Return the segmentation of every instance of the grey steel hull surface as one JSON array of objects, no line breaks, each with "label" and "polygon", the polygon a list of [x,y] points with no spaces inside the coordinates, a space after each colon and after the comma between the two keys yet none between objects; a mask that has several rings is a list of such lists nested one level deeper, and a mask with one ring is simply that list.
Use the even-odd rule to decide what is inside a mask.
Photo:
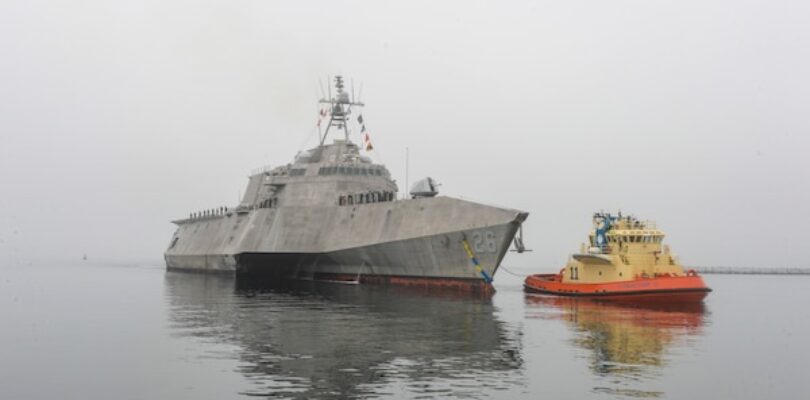
[{"label": "grey steel hull surface", "polygon": [[202,272],[223,272],[241,275],[266,275],[305,279],[349,279],[353,277],[361,281],[387,281],[402,279],[448,279],[481,283],[482,279],[462,245],[463,239],[468,242],[481,266],[490,276],[494,276],[520,225],[527,218],[527,213],[443,197],[351,206],[313,207],[284,207],[277,209],[258,209],[239,215],[231,214],[213,219],[181,223],[165,256],[168,269]]}]

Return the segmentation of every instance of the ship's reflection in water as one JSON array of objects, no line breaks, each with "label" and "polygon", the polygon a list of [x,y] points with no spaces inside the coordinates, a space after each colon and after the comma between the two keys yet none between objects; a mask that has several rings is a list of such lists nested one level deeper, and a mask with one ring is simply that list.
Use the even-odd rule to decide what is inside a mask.
[{"label": "ship's reflection in water", "polygon": [[250,381],[249,389],[241,394],[279,398],[344,398],[392,396],[478,397],[514,386],[523,380],[520,332],[496,319],[490,298],[481,298],[442,296],[405,289],[370,285],[348,285],[308,282],[287,282],[282,285],[263,282],[246,283],[230,277],[176,273],[166,273],[166,287],[172,329],[178,334],[237,346],[234,356],[239,362],[239,372]]},{"label": "ship's reflection in water", "polygon": [[575,347],[587,350],[588,364],[593,374],[611,384],[593,387],[593,391],[628,397],[663,397],[663,392],[652,390],[639,390],[637,385],[647,378],[659,377],[666,366],[670,348],[677,348],[702,335],[706,316],[704,303],[664,304],[649,304],[645,305],[618,303],[580,298],[548,296],[532,294],[525,294],[527,318],[560,319],[573,329],[572,343]]}]

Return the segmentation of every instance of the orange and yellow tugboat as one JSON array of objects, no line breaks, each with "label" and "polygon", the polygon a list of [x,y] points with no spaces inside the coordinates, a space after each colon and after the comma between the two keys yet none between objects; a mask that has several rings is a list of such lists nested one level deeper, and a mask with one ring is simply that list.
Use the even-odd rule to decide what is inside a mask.
[{"label": "orange and yellow tugboat", "polygon": [[694,270],[685,271],[670,252],[669,247],[662,244],[664,233],[656,228],[654,223],[641,221],[631,216],[613,216],[608,213],[594,213],[594,229],[589,236],[590,247],[583,244],[579,253],[573,255],[565,267],[557,274],[535,274],[527,277],[524,286],[526,291],[556,295],[596,297],[614,300],[672,302],[700,302],[711,290]]}]

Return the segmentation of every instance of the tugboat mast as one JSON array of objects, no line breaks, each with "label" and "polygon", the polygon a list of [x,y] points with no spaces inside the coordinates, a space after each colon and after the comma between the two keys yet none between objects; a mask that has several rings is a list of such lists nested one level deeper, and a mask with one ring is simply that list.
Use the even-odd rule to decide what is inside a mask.
[{"label": "tugboat mast", "polygon": [[349,142],[349,136],[350,132],[348,124],[349,115],[350,115],[352,106],[363,107],[363,103],[354,101],[350,96],[348,92],[344,91],[344,84],[342,75],[335,76],[336,96],[328,99],[320,99],[319,104],[329,104],[329,109],[330,119],[325,131],[321,139],[320,146],[323,146],[330,129],[333,125],[336,129],[344,131],[345,140]]}]

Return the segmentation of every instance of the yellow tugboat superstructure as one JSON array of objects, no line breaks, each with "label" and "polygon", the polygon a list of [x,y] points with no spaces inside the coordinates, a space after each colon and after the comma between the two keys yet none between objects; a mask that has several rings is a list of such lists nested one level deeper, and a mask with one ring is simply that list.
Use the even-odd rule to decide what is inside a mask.
[{"label": "yellow tugboat superstructure", "polygon": [[674,294],[681,298],[702,299],[710,290],[693,270],[687,271],[680,265],[668,246],[663,244],[665,235],[652,221],[642,221],[632,216],[613,215],[602,212],[593,215],[594,229],[590,232],[588,243],[582,245],[579,253],[573,254],[563,269],[557,274],[530,275],[525,282],[526,290],[552,294],[582,296],[609,296],[618,297],[639,296],[672,299]]}]

